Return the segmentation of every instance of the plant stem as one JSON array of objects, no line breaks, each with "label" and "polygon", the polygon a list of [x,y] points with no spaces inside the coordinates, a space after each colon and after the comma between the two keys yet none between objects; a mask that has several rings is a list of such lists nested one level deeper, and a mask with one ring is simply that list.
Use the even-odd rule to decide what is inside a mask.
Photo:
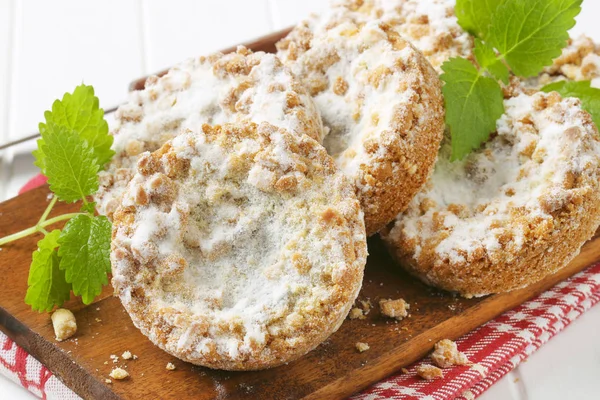
[{"label": "plant stem", "polygon": [[35,226],[5,237],[0,239],[0,246],[1,246],[24,237],[31,235],[38,232],[48,233],[44,228],[48,226],[61,221],[70,219],[78,215],[84,214],[86,213],[70,213],[68,214],[64,214],[39,223]]},{"label": "plant stem", "polygon": [[41,217],[37,224],[38,226],[45,221],[48,216],[50,213],[53,207],[56,203],[58,199],[59,198],[55,195],[54,195],[52,200]]}]

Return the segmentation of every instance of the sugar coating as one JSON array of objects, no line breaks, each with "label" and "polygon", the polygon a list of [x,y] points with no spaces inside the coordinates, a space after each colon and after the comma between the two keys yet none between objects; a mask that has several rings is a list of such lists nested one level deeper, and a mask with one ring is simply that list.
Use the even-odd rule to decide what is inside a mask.
[{"label": "sugar coating", "polygon": [[471,59],[474,45],[472,37],[459,26],[454,10],[456,0],[340,0],[334,3],[340,7],[344,7],[363,14],[365,18],[380,19],[396,29],[401,36],[409,41],[422,52],[438,73],[441,73],[441,64],[453,57],[462,57]]},{"label": "sugar coating", "polygon": [[563,50],[561,56],[554,60],[552,65],[546,68],[539,76],[525,80],[526,87],[538,88],[557,81],[566,80],[580,81],[585,80],[590,80],[593,87],[600,88],[600,47],[590,38],[584,35],[582,35],[574,39],[570,38],[568,44]]},{"label": "sugar coating", "polygon": [[186,129],[198,129],[204,123],[217,124],[247,120],[259,123],[268,122],[300,135],[306,134],[318,141],[322,141],[323,131],[319,114],[310,96],[275,55],[261,52],[254,53],[240,46],[237,52],[225,55],[219,53],[206,57],[189,59],[173,68],[164,77],[149,77],[144,90],[131,93],[128,103],[120,107],[116,113],[116,125],[111,133],[114,137],[113,149],[117,152],[105,172],[100,175],[100,188],[96,196],[99,213],[111,216],[126,185],[133,175],[132,170],[140,154],[146,151],[154,151],[167,141]]},{"label": "sugar coating", "polygon": [[432,285],[458,292],[467,297],[511,290],[536,281],[567,264],[578,252],[582,244],[592,236],[600,221],[599,202],[599,183],[600,149],[597,132],[589,114],[583,111],[577,98],[561,99],[557,93],[524,94],[505,100],[506,113],[497,121],[497,131],[487,143],[461,161],[450,162],[450,143],[444,143],[434,173],[423,191],[415,197],[408,208],[382,235],[391,252],[411,272]]},{"label": "sugar coating", "polygon": [[326,136],[323,143],[342,171],[355,183],[365,214],[366,227],[369,235],[378,231],[405,207],[426,180],[432,170],[444,127],[444,114],[440,80],[436,73],[420,53],[388,25],[376,20],[365,21],[362,14],[339,7],[304,21],[295,28],[288,37],[278,43],[279,55],[287,63],[308,89],[321,113],[326,131]]},{"label": "sugar coating", "polygon": [[297,136],[268,124],[239,123],[213,127],[205,125],[198,131],[181,134],[154,153],[141,156],[134,176],[114,217],[112,250],[113,286],[136,326],[158,346],[185,361],[214,368],[237,370],[266,368],[288,362],[313,349],[339,327],[349,311],[360,289],[366,260],[366,240],[362,211],[352,187],[322,146],[307,136]]}]

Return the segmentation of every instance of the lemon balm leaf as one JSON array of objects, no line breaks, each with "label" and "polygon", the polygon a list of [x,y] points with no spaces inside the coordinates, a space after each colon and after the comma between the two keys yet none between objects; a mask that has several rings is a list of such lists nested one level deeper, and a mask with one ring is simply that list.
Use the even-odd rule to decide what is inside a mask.
[{"label": "lemon balm leaf", "polygon": [[460,26],[474,36],[480,38],[486,38],[489,31],[489,27],[494,14],[497,8],[507,0],[456,0],[455,11]]},{"label": "lemon balm leaf", "polygon": [[110,262],[111,222],[104,216],[94,216],[83,214],[75,217],[67,222],[58,240],[60,247],[58,253],[60,260],[60,269],[65,272],[66,281],[72,284],[74,295],[80,295],[84,304],[89,304],[102,292],[102,286],[108,283],[107,273],[111,270]]},{"label": "lemon balm leaf", "polygon": [[566,45],[569,37],[568,32],[575,24],[575,17],[580,13],[582,0],[537,0],[523,1],[507,0],[498,6],[491,20],[488,33],[484,36],[485,40],[501,54],[515,75],[522,77],[530,77],[538,74],[546,66],[551,64],[553,59],[559,56]]},{"label": "lemon balm leaf", "polygon": [[[99,183],[98,176],[99,167],[95,160],[94,151],[82,137],[62,126],[49,124],[42,134],[42,140],[39,150],[36,154],[36,163],[47,177],[50,188],[63,202],[74,202],[92,194],[98,190]],[[43,159],[38,158],[43,153]]]},{"label": "lemon balm leaf", "polygon": [[108,125],[104,118],[104,111],[99,106],[99,100],[94,94],[94,89],[92,86],[80,85],[71,93],[65,93],[62,100],[57,100],[53,103],[51,111],[46,111],[44,115],[46,122],[39,125],[40,133],[44,133],[48,125],[52,124],[67,128],[71,131],[77,132],[81,137],[87,141],[89,146],[94,150],[94,154],[98,164],[102,167],[109,161],[114,154],[114,152],[111,148],[113,141],[113,136],[108,134]]},{"label": "lemon balm leaf", "polygon": [[501,88],[495,80],[481,75],[472,63],[462,58],[453,58],[446,62],[442,66],[443,73],[440,78],[445,82],[443,88],[446,110],[446,122],[450,129],[451,134],[452,156],[453,160],[461,159],[473,150],[479,148],[481,144],[488,140],[490,133],[495,130],[496,122],[504,112],[503,95]]},{"label": "lemon balm leaf", "polygon": [[541,90],[545,92],[557,91],[562,97],[574,97],[580,99],[581,101],[582,108],[588,112],[592,117],[596,127],[600,127],[600,89],[591,87],[591,81],[560,81],[544,86]]},{"label": "lemon balm leaf", "polygon": [[495,50],[479,39],[475,39],[475,44],[474,53],[477,61],[480,67],[487,70],[494,78],[508,84],[509,80],[509,75],[510,73],[507,67],[498,58],[494,51]]},{"label": "lemon balm leaf", "polygon": [[66,282],[64,271],[61,271],[59,267],[60,260],[56,248],[58,245],[58,239],[60,235],[60,230],[54,230],[48,234],[38,242],[38,249],[33,252],[32,261],[29,272],[28,283],[28,287],[25,299],[25,303],[31,306],[33,310],[42,311],[51,311],[54,306],[60,307],[66,301],[70,298],[71,285]]}]

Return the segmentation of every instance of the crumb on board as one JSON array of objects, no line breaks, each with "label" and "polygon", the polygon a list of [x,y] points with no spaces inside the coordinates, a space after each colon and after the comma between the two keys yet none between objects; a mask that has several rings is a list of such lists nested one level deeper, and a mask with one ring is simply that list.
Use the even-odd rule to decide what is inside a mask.
[{"label": "crumb on board", "polygon": [[361,342],[357,342],[355,345],[356,349],[361,353],[370,349],[370,347],[367,343]]},{"label": "crumb on board", "polygon": [[431,354],[431,358],[436,365],[441,368],[447,368],[456,365],[466,365],[470,363],[466,355],[458,350],[456,343],[448,339],[443,339],[435,344],[435,351]]},{"label": "crumb on board", "polygon": [[134,354],[132,357],[133,360],[137,360],[138,358],[138,356]]},{"label": "crumb on board", "polygon": [[95,318],[95,321],[99,323],[100,322],[101,322],[103,321],[99,318]]},{"label": "crumb on board", "polygon": [[105,383],[108,384],[112,384],[112,380],[110,379],[105,379]]},{"label": "crumb on board", "polygon": [[127,350],[128,351],[123,352],[123,355],[122,353],[121,358],[125,360],[129,360],[132,359],[132,354],[131,352]]},{"label": "crumb on board", "polygon": [[108,361],[106,361],[105,360],[104,365],[108,365]]},{"label": "crumb on board", "polygon": [[125,379],[129,377],[129,373],[125,370],[119,367],[115,367],[110,373],[109,376],[114,379],[117,380],[121,380]]},{"label": "crumb on board", "polygon": [[119,357],[113,354],[111,356],[110,354],[110,359],[111,359],[113,363],[117,363],[119,361]]},{"label": "crumb on board", "polygon": [[393,299],[381,299],[379,303],[381,314],[388,317],[393,318],[397,320],[401,320],[408,316],[408,309],[410,309],[410,305],[403,299],[391,300]]},{"label": "crumb on board", "polygon": [[359,303],[360,303],[360,307],[362,310],[364,315],[368,315],[372,307],[372,304],[369,298],[365,300],[360,300]]},{"label": "crumb on board", "polygon": [[357,307],[355,307],[351,309],[349,315],[348,314],[349,319],[353,320],[356,319],[361,319],[361,320],[366,318],[363,312],[363,310]]},{"label": "crumb on board", "polygon": [[166,364],[166,369],[170,371],[172,371],[176,369],[176,366],[172,363],[170,362]]},{"label": "crumb on board", "polygon": [[426,364],[422,365],[419,365],[416,369],[417,375],[422,378],[426,380],[431,380],[439,378],[443,378],[443,371],[439,368],[435,366],[431,365],[427,365]]},{"label": "crumb on board", "polygon": [[75,317],[71,311],[66,309],[60,309],[55,310],[51,317],[56,338],[57,341],[61,341],[65,340],[69,338],[75,334],[77,330],[77,326],[76,322]]}]

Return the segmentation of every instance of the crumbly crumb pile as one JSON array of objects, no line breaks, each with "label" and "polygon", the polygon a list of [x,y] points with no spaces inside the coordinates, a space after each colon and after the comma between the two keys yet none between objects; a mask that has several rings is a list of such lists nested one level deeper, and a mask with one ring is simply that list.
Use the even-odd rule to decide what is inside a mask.
[{"label": "crumbly crumb pile", "polygon": [[144,90],[132,92],[128,103],[120,107],[116,113],[116,125],[112,131],[115,139],[113,149],[117,152],[105,172],[100,172],[101,185],[96,197],[99,212],[110,217],[116,208],[125,186],[133,174],[133,168],[140,154],[146,151],[155,151],[168,140],[187,129],[198,129],[203,123],[216,124],[246,120],[257,122],[268,122],[298,134],[306,134],[318,141],[322,141],[323,131],[318,111],[307,92],[274,54],[254,53],[240,46],[237,52],[225,55],[219,53],[206,57],[190,59],[174,67],[164,77],[149,77]]},{"label": "crumbly crumb pile", "polygon": [[412,197],[422,186],[432,170],[444,128],[443,100],[439,78],[422,54],[388,25],[376,20],[366,20],[362,14],[338,6],[318,17],[314,17],[299,24],[290,35],[278,43],[278,54],[300,78],[314,99],[321,113],[326,131],[324,145],[346,175],[355,183],[364,212],[368,235],[375,233],[405,208]]},{"label": "crumbly crumb pile", "polygon": [[366,317],[364,314],[362,309],[355,307],[350,310],[348,317],[348,318],[352,320],[353,319],[366,319]]},{"label": "crumbly crumb pile", "polygon": [[176,369],[176,367],[173,363],[169,362],[170,363],[167,363],[165,368],[167,369],[165,370],[172,371]]},{"label": "crumbly crumb pile", "polygon": [[439,368],[435,366],[429,365],[419,365],[416,369],[417,375],[422,378],[426,380],[432,380],[440,378],[443,378],[443,371]]},{"label": "crumbly crumb pile", "polygon": [[582,35],[574,39],[570,39],[568,46],[563,49],[561,56],[554,60],[552,65],[544,69],[544,72],[537,77],[531,78],[525,81],[526,85],[533,88],[539,88],[550,83],[562,80],[573,80],[575,81],[588,80],[592,81],[592,87],[600,87],[600,46],[594,43],[592,39],[584,35]]},{"label": "crumbly crumb pile", "polygon": [[360,13],[369,19],[377,18],[387,23],[399,32],[401,36],[411,42],[416,48],[420,50],[436,70],[441,73],[441,66],[444,62],[453,57],[471,58],[473,49],[473,38],[459,26],[454,10],[455,0],[339,0],[336,4]]},{"label": "crumbly crumb pile", "polygon": [[67,309],[58,309],[52,314],[51,318],[55,334],[56,340],[61,341],[65,340],[71,337],[75,334],[77,330],[77,326],[75,317],[71,311]]},{"label": "crumbly crumb pile", "polygon": [[348,313],[360,289],[366,257],[366,242],[361,210],[352,187],[322,146],[307,136],[297,136],[268,124],[239,123],[212,127],[205,124],[201,130],[180,135],[156,152],[143,154],[138,161],[137,171],[127,188],[121,207],[114,215],[112,259],[114,289],[135,323],[155,344],[176,356],[192,363],[226,369],[260,369],[290,361],[308,352],[337,329]]},{"label": "crumbly crumb pile", "polygon": [[370,349],[370,347],[367,343],[361,342],[357,342],[355,345],[356,349],[361,353],[366,351]]},{"label": "crumbly crumb pile", "polygon": [[448,339],[443,339],[435,344],[435,349],[431,356],[432,359],[437,366],[441,368],[447,368],[456,365],[467,365],[470,363],[466,355],[458,350],[456,343]]},{"label": "crumbly crumb pile", "polygon": [[121,380],[125,379],[129,377],[129,373],[125,370],[119,367],[117,367],[110,371],[109,376],[113,379],[117,380]]},{"label": "crumbly crumb pile", "polygon": [[435,171],[425,189],[414,198],[409,207],[382,236],[393,254],[413,273],[434,286],[457,291],[466,296],[479,295],[514,289],[535,281],[566,264],[592,234],[600,221],[599,202],[599,153],[598,133],[589,114],[583,111],[577,98],[561,99],[557,93],[524,94],[505,100],[506,113],[497,121],[497,131],[485,145],[459,162],[449,162],[450,144],[444,143]]},{"label": "crumbly crumb pile", "polygon": [[408,316],[408,310],[410,309],[410,305],[403,299],[398,299],[394,300],[390,299],[381,299],[379,303],[381,314],[388,317],[393,318],[397,320],[401,320]]}]

